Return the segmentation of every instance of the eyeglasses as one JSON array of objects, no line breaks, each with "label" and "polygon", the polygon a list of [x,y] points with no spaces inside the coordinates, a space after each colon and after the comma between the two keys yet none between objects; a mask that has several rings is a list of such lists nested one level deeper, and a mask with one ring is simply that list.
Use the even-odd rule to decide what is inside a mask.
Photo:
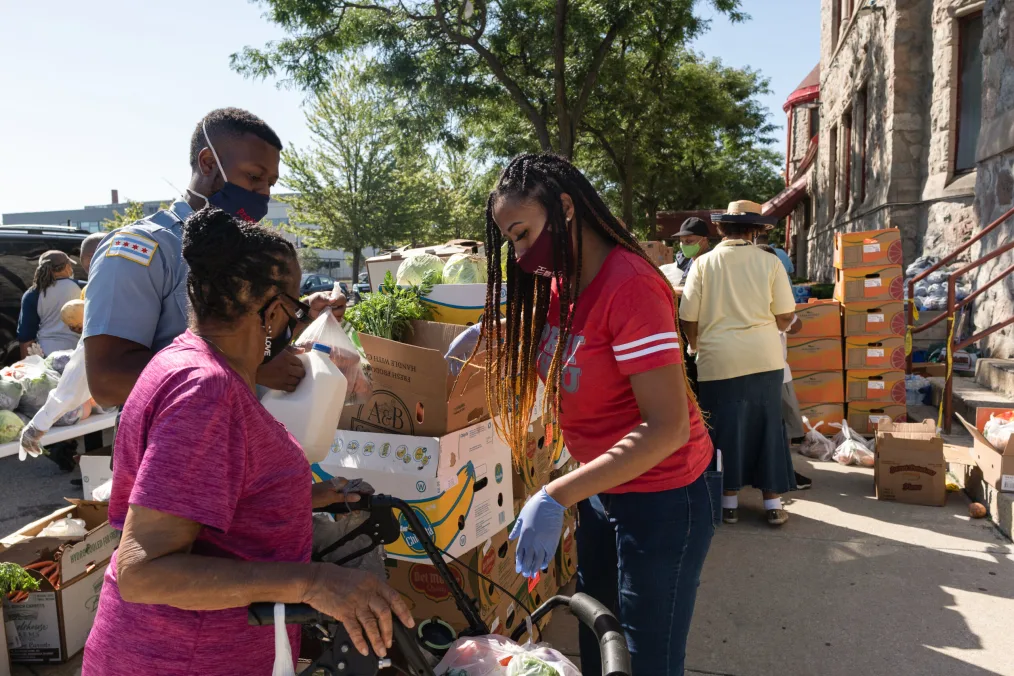
[{"label": "eyeglasses", "polygon": [[309,305],[283,292],[271,298],[265,303],[260,312],[261,314],[276,300],[280,298],[284,298],[292,302],[295,306],[295,311],[291,314],[298,322],[306,323],[310,321],[311,317],[310,313],[311,309]]}]

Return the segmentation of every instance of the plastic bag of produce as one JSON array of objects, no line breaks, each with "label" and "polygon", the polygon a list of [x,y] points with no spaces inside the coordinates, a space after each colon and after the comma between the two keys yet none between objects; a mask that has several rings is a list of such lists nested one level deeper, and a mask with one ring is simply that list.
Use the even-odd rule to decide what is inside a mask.
[{"label": "plastic bag of produce", "polygon": [[824,421],[818,421],[815,425],[811,425],[807,417],[803,417],[802,421],[807,430],[803,440],[800,445],[799,449],[799,453],[804,456],[824,461],[830,460],[835,450],[834,444],[815,428],[822,425]]},{"label": "plastic bag of produce", "polygon": [[906,277],[912,277],[917,276],[934,265],[939,261],[939,258],[932,256],[921,256],[906,268]]},{"label": "plastic bag of produce", "polygon": [[0,410],[14,411],[18,406],[22,396],[23,390],[21,384],[16,380],[0,377]]},{"label": "plastic bag of produce", "polygon": [[869,467],[874,466],[874,452],[867,441],[857,434],[848,426],[847,422],[843,421],[841,431],[835,438],[836,448],[832,458],[841,465],[859,465]]},{"label": "plastic bag of produce", "polygon": [[406,258],[399,266],[396,277],[396,283],[400,286],[421,286],[429,273],[434,273],[433,284],[441,283],[444,261],[435,255],[426,253],[419,253]]},{"label": "plastic bag of produce", "polygon": [[18,410],[29,416],[34,416],[45,403],[50,391],[56,388],[59,383],[59,375],[47,367],[43,358],[36,356],[31,356],[16,363],[0,372],[0,377],[16,380],[21,384],[23,391]]},{"label": "plastic bag of produce", "polygon": [[485,284],[487,280],[487,259],[483,256],[462,253],[453,255],[444,266],[442,273],[442,283],[447,284]]},{"label": "plastic bag of produce", "polygon": [[1014,412],[1006,412],[998,414],[991,415],[990,420],[985,424],[983,433],[988,442],[993,445],[996,449],[1002,451],[1006,446],[1014,430]]},{"label": "plastic bag of produce", "polygon": [[372,372],[361,346],[357,345],[358,336],[355,343],[343,327],[329,310],[320,314],[303,332],[295,341],[295,346],[310,350],[315,342],[331,348],[330,357],[333,362],[347,379],[348,385],[345,404],[350,405],[366,402],[372,392]]},{"label": "plastic bag of produce", "polygon": [[452,676],[580,676],[580,671],[560,653],[545,646],[530,645],[522,646],[502,636],[488,635],[460,639],[453,644],[439,664],[434,669],[434,673]]},{"label": "plastic bag of produce", "polygon": [[25,424],[19,416],[13,412],[8,410],[0,410],[0,444],[12,442],[18,439]]},{"label": "plastic bag of produce", "polygon": [[47,368],[61,375],[63,374],[66,366],[73,354],[75,350],[62,350],[55,351],[45,358],[44,362]]}]

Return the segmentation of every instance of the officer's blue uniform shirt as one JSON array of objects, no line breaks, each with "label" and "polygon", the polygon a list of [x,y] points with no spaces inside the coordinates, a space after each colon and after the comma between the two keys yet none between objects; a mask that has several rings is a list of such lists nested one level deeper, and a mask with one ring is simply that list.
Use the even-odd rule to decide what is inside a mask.
[{"label": "officer's blue uniform shirt", "polygon": [[186,286],[188,266],[182,256],[183,221],[194,211],[185,201],[177,200],[171,207],[111,233],[99,245],[94,256],[87,286],[83,337],[109,335],[136,342],[158,352],[186,330],[188,325],[189,305]]}]

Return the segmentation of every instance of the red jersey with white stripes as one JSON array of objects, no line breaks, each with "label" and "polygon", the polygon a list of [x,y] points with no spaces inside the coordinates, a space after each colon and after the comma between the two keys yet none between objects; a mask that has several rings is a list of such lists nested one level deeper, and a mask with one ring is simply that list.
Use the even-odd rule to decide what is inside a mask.
[{"label": "red jersey with white stripes", "polygon": [[[630,376],[682,362],[672,291],[647,261],[617,246],[609,255],[593,281],[579,296],[561,378],[561,427],[566,445],[572,456],[583,463],[591,461],[610,449],[643,421],[630,382]],[[693,482],[707,469],[713,454],[713,446],[697,408],[688,401],[691,429],[689,441],[658,465],[633,481],[612,489],[611,493],[656,492],[683,487]],[[541,338],[538,362],[540,377],[544,380],[559,340],[559,297],[554,286],[547,323]],[[658,391],[657,396],[664,397],[672,395]]]}]

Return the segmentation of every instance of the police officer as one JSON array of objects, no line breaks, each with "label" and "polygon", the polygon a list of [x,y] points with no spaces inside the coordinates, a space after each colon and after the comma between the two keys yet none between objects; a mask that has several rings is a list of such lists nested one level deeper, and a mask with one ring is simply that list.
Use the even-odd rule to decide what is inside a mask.
[{"label": "police officer", "polygon": [[[183,221],[194,211],[210,204],[254,223],[267,214],[270,190],[278,180],[281,140],[265,122],[245,110],[228,108],[211,111],[197,125],[190,142],[191,179],[186,194],[165,209],[108,235],[98,248],[93,259],[86,300],[84,333],[85,357],[89,387],[95,401],[104,406],[120,405],[127,399],[139,375],[155,353],[170,343],[188,327],[187,265],[182,256]],[[283,349],[258,370],[258,384],[273,389],[292,391],[305,374],[301,363],[290,350]],[[308,298],[312,317],[328,306],[340,320],[347,302],[343,295],[333,302],[325,292]]]}]

